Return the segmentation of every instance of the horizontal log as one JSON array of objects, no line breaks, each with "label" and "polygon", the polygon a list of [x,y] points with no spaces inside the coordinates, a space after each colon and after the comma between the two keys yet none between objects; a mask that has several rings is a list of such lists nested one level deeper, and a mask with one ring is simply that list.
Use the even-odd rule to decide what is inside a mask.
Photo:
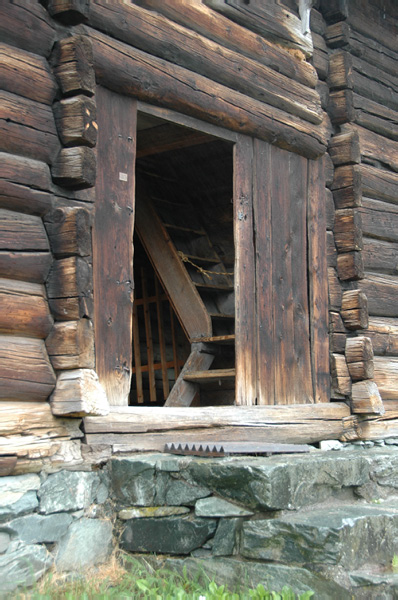
[{"label": "horizontal log", "polygon": [[17,400],[34,402],[45,401],[54,389],[56,378],[48,357],[44,341],[39,339],[21,337],[6,335],[0,335],[0,400]]},{"label": "horizontal log", "polygon": [[381,104],[353,92],[352,90],[345,89],[330,93],[329,100],[329,112],[332,122],[336,124],[341,124],[349,122],[354,122],[368,129],[393,140],[398,140],[398,131],[397,112]]},{"label": "horizontal log", "polygon": [[365,236],[391,242],[398,242],[398,206],[381,201],[367,198],[362,198],[362,206],[358,209],[361,215],[362,231]]},{"label": "horizontal log", "polygon": [[361,156],[358,131],[353,130],[345,131],[336,135],[331,139],[328,150],[335,166],[347,164],[357,164],[360,162]]},{"label": "horizontal log", "polygon": [[96,177],[96,159],[94,151],[90,148],[82,146],[81,147],[63,148],[53,162],[52,171],[52,175],[54,182],[61,186],[81,189],[94,186]]},{"label": "horizontal log", "polygon": [[90,41],[86,36],[80,35],[65,38],[57,43],[55,49],[54,61],[56,66],[54,70],[58,82],[64,95],[74,95],[82,93],[90,96],[94,94],[95,90],[95,75],[93,69],[93,62],[92,47]]},{"label": "horizontal log", "polygon": [[347,341],[345,351],[346,360],[348,364],[353,363],[373,360],[373,349],[371,341],[367,336],[358,336],[356,337],[348,338]]},{"label": "horizontal log", "polygon": [[337,249],[339,253],[358,251],[362,249],[363,245],[361,215],[357,209],[340,209],[335,212],[335,217],[334,236]]},{"label": "horizontal log", "polygon": [[78,0],[48,0],[47,5],[47,9],[50,15],[67,25],[74,25],[86,21],[89,13],[90,3],[86,1]]},{"label": "horizontal log", "polygon": [[46,216],[45,221],[45,226],[50,242],[52,251],[55,256],[60,258],[72,255],[87,256],[91,254],[91,217],[90,213],[87,209],[76,207],[72,208],[64,207],[58,207]]},{"label": "horizontal log", "polygon": [[92,147],[96,144],[98,126],[96,120],[96,105],[94,99],[82,95],[64,99],[54,104],[53,108],[54,110],[55,120],[59,136],[64,146],[85,145]]},{"label": "horizontal log", "polygon": [[90,25],[134,47],[200,74],[210,79],[249,96],[298,116],[313,123],[318,124],[322,122],[323,116],[317,92],[264,65],[243,56],[186,28],[170,21],[161,15],[146,10],[138,6],[103,2],[101,6],[98,2],[92,6],[89,21]]},{"label": "horizontal log", "polygon": [[388,4],[370,3],[366,6],[366,12],[364,9],[362,0],[350,0],[347,20],[351,27],[363,35],[379,42],[382,40],[382,44],[394,52],[398,52],[398,42],[396,32],[396,24],[394,18],[396,15],[396,7],[394,2]]},{"label": "horizontal log", "polygon": [[326,80],[328,75],[329,67],[329,58],[326,45],[324,38],[320,35],[312,32],[313,48],[313,53],[311,59],[311,63],[314,67],[318,75],[321,80]]},{"label": "horizontal log", "polygon": [[357,125],[344,125],[343,130],[358,136],[360,153],[361,157],[367,161],[374,160],[388,167],[392,170],[396,172],[398,171],[398,142],[388,139],[384,137]]},{"label": "horizontal log", "polygon": [[94,344],[94,332],[92,322],[88,319],[80,319],[79,321],[63,322],[56,322],[46,340],[46,346],[53,368],[57,370],[78,369],[78,368],[93,369],[95,365]]},{"label": "horizontal log", "polygon": [[385,399],[398,400],[398,358],[382,357],[376,356],[374,359],[374,379],[379,389],[382,398]]},{"label": "horizontal log", "polygon": [[54,119],[51,107],[4,91],[0,91],[0,150],[14,154],[26,156],[51,164],[60,149],[60,144],[56,130]]},{"label": "horizontal log", "polygon": [[398,319],[377,317],[370,317],[368,328],[365,334],[371,339],[375,355],[398,356]]},{"label": "horizontal log", "polygon": [[398,435],[398,419],[392,419],[387,413],[383,416],[378,416],[376,419],[374,416],[363,418],[365,417],[359,417],[359,421],[357,429],[358,435],[358,439],[365,440],[376,440],[392,438],[396,438]]},{"label": "horizontal log", "polygon": [[364,266],[363,261],[362,252],[353,251],[338,255],[337,260],[337,271],[339,279],[343,281],[356,280],[364,278]]},{"label": "horizontal log", "polygon": [[398,244],[365,237],[363,240],[363,249],[362,254],[364,267],[366,271],[370,271],[392,275],[398,275]]},{"label": "horizontal log", "polygon": [[45,9],[39,2],[27,2],[24,0],[14,0],[7,3],[7,8],[2,13],[2,18],[0,22],[0,37],[3,42],[12,46],[47,57],[49,56],[55,40],[56,34],[54,26]]},{"label": "horizontal log", "polygon": [[51,439],[59,437],[72,437],[76,438],[80,437],[79,430],[80,420],[57,418],[53,416],[49,403],[39,402],[14,402],[2,401],[0,404],[0,436],[34,436],[39,440]]},{"label": "horizontal log", "polygon": [[213,428],[216,432],[219,427],[237,426],[243,429],[258,426],[275,426],[289,423],[301,425],[325,421],[338,422],[350,415],[349,407],[343,403],[321,403],[317,404],[266,406],[258,406],[254,409],[251,407],[239,406],[187,407],[111,407],[109,415],[105,417],[88,417],[84,419],[85,433],[140,433],[172,430],[180,430],[179,436],[185,430],[201,428]]},{"label": "horizontal log", "polygon": [[52,208],[53,197],[50,193],[34,189],[28,186],[15,183],[0,178],[0,208],[21,211],[30,214],[43,215]]},{"label": "horizontal log", "polygon": [[348,364],[348,370],[352,381],[355,382],[372,379],[374,375],[374,364],[372,359],[367,361],[354,362]]},{"label": "horizontal log", "polygon": [[46,232],[41,218],[37,216],[20,213],[3,209],[0,209],[0,250],[29,251],[49,251],[49,244]]},{"label": "horizontal log", "polygon": [[81,296],[89,296],[92,292],[92,271],[90,266],[87,261],[80,257],[70,257],[54,261],[47,282],[47,291],[49,299],[62,298],[71,298]]},{"label": "horizontal log", "polygon": [[26,252],[0,251],[0,277],[21,280],[34,283],[43,283],[46,281],[53,259],[51,252]]},{"label": "horizontal log", "polygon": [[358,57],[378,68],[393,75],[398,76],[398,69],[396,63],[396,56],[395,52],[383,45],[383,39],[381,36],[377,41],[371,39],[355,30],[355,23],[354,27],[345,21],[341,21],[327,27],[325,34],[325,40],[330,48],[343,48]]},{"label": "horizontal log", "polygon": [[301,51],[307,56],[311,56],[313,51],[313,46],[310,32],[303,33],[301,20],[291,11],[278,4],[263,3],[259,3],[247,5],[244,0],[203,0],[206,5],[236,22],[268,39],[274,40],[281,44]]},{"label": "horizontal log", "polygon": [[352,400],[351,404],[353,413],[361,414],[377,414],[381,415],[385,414],[385,409],[383,403],[377,384],[369,380],[353,383],[352,388]]},{"label": "horizontal log", "polygon": [[317,128],[300,118],[246,96],[185,69],[144,53],[87,28],[93,44],[95,69],[98,83],[121,93],[132,95],[146,102],[159,104],[159,87],[167,91],[161,98],[162,105],[238,132],[255,136],[311,158],[315,158],[324,152],[329,135],[330,125],[327,116]]},{"label": "horizontal log", "polygon": [[332,385],[333,391],[345,396],[349,396],[351,393],[351,380],[346,361],[344,355],[332,353],[330,362],[331,370]]},{"label": "horizontal log", "polygon": [[398,311],[397,293],[398,289],[398,277],[381,274],[367,273],[365,278],[355,284],[368,298],[369,315],[375,316],[398,317]]},{"label": "horizontal log", "polygon": [[219,13],[215,16],[213,11],[201,3],[182,3],[178,0],[136,0],[135,3],[145,8],[153,10],[167,17],[172,21],[190,29],[217,43],[236,52],[240,55],[248,57],[277,71],[286,76],[312,88],[316,86],[317,78],[314,68],[308,63],[299,59],[292,60],[292,54],[288,51],[230,20]]},{"label": "horizontal log", "polygon": [[332,90],[346,88],[351,89],[358,94],[384,105],[394,110],[398,110],[398,101],[397,97],[398,85],[398,79],[394,76],[384,72],[363,60],[343,51],[339,51],[331,55],[330,59],[329,74],[329,84]]},{"label": "horizontal log", "polygon": [[341,284],[337,276],[337,273],[335,268],[328,266],[328,286],[329,306],[331,310],[340,310],[342,301],[342,289]]},{"label": "horizontal log", "polygon": [[45,339],[52,328],[53,323],[45,293],[45,289],[43,285],[18,281],[10,279],[0,279],[0,333],[20,335]]},{"label": "horizontal log", "polygon": [[2,89],[26,98],[49,105],[51,105],[55,96],[56,90],[56,84],[47,62],[44,58],[6,44],[0,42],[0,78],[2,82]]},{"label": "horizontal log", "polygon": [[362,182],[361,165],[344,165],[336,168],[334,172],[334,179],[331,187],[336,208],[341,209],[360,206],[362,199]]},{"label": "horizontal log", "polygon": [[99,381],[98,376],[95,371],[88,369],[76,369],[78,370],[65,371],[59,374],[54,392],[51,395],[50,402],[52,413],[56,416],[76,416],[99,415],[101,416],[109,414],[109,406],[105,392]]},{"label": "horizontal log", "polygon": [[51,179],[48,165],[42,162],[27,158],[9,154],[4,152],[0,152],[0,181],[4,180],[10,182],[40,190],[51,191]]},{"label": "horizontal log", "polygon": [[93,318],[93,298],[91,293],[89,296],[74,297],[50,299],[49,302],[51,312],[55,320],[60,321],[75,321],[84,318]]},{"label": "horizontal log", "polygon": [[342,301],[341,314],[345,327],[350,330],[366,329],[368,325],[369,319],[368,300],[366,294],[359,290],[347,290],[343,292]]},{"label": "horizontal log", "polygon": [[363,164],[360,166],[363,195],[373,199],[377,199],[396,204],[398,203],[398,174],[384,169],[378,168]]}]

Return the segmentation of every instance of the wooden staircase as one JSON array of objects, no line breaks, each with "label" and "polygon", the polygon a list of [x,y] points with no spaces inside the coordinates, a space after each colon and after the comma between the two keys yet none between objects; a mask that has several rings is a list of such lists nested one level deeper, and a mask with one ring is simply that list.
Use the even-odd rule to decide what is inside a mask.
[{"label": "wooden staircase", "polygon": [[155,271],[167,294],[178,318],[191,344],[191,353],[167,399],[165,406],[188,406],[201,397],[207,392],[213,397],[228,389],[228,403],[233,403],[235,380],[234,350],[235,336],[234,332],[235,310],[233,275],[233,267],[226,266],[199,220],[194,207],[188,202],[164,200],[142,192],[142,185],[136,203],[136,230]]}]

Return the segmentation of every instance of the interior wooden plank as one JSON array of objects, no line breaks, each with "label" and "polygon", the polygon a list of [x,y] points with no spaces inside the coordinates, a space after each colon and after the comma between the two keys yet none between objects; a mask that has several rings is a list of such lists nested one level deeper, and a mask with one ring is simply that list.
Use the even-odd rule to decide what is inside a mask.
[{"label": "interior wooden plank", "polygon": [[155,284],[156,304],[157,312],[158,330],[160,353],[162,373],[162,377],[163,391],[164,400],[166,400],[169,394],[169,385],[167,369],[166,347],[165,344],[164,327],[163,310],[161,298],[161,292],[158,280],[159,279],[155,278]]},{"label": "interior wooden plank", "polygon": [[138,307],[135,303],[134,303],[133,312],[133,333],[134,355],[134,367],[133,372],[135,372],[135,377],[137,396],[137,403],[143,403],[144,399],[143,391],[142,378],[142,374],[141,353],[139,335]]},{"label": "interior wooden plank", "polygon": [[130,389],[132,358],[133,245],[134,209],[135,186],[134,181],[136,126],[136,101],[132,98],[115,93],[98,86],[96,95],[98,124],[96,206],[93,230],[93,262],[96,368],[100,380],[106,391],[110,405],[128,404]]},{"label": "interior wooden plank", "polygon": [[235,327],[236,405],[256,405],[257,391],[257,376],[256,359],[257,350],[255,308],[255,273],[253,203],[253,139],[242,136],[234,147],[234,230],[235,252]]},{"label": "interior wooden plank", "polygon": [[315,402],[328,402],[330,398],[330,382],[328,316],[328,285],[327,270],[326,205],[324,165],[322,161],[308,161],[308,255],[310,330],[311,340],[311,356],[312,374]]},{"label": "interior wooden plank", "polygon": [[147,299],[148,295],[147,288],[147,280],[145,268],[141,268],[141,278],[143,298],[144,318],[146,340],[147,360],[149,379],[149,394],[151,402],[156,402],[156,392],[155,375],[153,366],[154,362],[153,346],[151,316]]}]

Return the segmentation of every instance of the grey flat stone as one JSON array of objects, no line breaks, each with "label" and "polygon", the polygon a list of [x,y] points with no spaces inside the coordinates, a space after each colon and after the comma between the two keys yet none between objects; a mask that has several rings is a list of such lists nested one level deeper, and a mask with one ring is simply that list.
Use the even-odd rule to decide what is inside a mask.
[{"label": "grey flat stone", "polygon": [[37,508],[39,504],[36,491],[29,491],[21,495],[17,494],[13,497],[18,499],[14,501],[10,498],[11,502],[9,504],[4,498],[4,504],[0,506],[0,522],[2,522],[33,511]]},{"label": "grey flat stone", "polygon": [[244,523],[242,528],[241,553],[244,557],[257,560],[269,560],[299,564],[320,563],[332,565],[341,564],[348,569],[359,567],[367,562],[375,562],[381,564],[391,563],[391,557],[398,552],[398,510],[392,507],[363,505],[356,505],[344,505],[328,509],[323,508],[284,516],[277,519],[257,520]]},{"label": "grey flat stone", "polygon": [[72,523],[64,537],[60,540],[56,557],[56,566],[59,571],[77,571],[88,568],[95,565],[104,563],[109,557],[113,549],[112,534],[112,525],[110,521],[105,521],[97,519],[88,519],[84,518]]},{"label": "grey flat stone", "polygon": [[152,552],[170,554],[187,554],[202,546],[207,539],[214,533],[217,524],[216,520],[210,519],[192,519],[184,517],[166,517],[161,519],[134,519],[128,522],[123,532],[121,539],[121,545],[124,550],[135,552]]},{"label": "grey flat stone", "polygon": [[21,540],[26,543],[50,543],[59,541],[66,532],[73,519],[71,515],[64,513],[53,514],[44,516],[34,513],[13,520],[7,524],[8,529]]},{"label": "grey flat stone", "polygon": [[303,455],[276,456],[258,458],[211,459],[192,461],[187,468],[186,475],[190,482],[208,487],[219,495],[243,505],[250,509],[265,510],[293,509],[323,501],[345,488],[363,485],[369,481],[369,462],[365,460],[362,451],[339,453],[331,452],[316,452]]},{"label": "grey flat stone", "polygon": [[10,543],[10,534],[4,531],[0,531],[0,552],[1,554],[5,552],[8,548]]},{"label": "grey flat stone", "polygon": [[252,516],[253,512],[247,510],[228,501],[227,500],[215,497],[208,498],[204,498],[197,501],[195,505],[195,515],[203,517],[229,517],[248,516]]},{"label": "grey flat stone", "polygon": [[123,520],[127,520],[139,518],[156,518],[186,514],[190,512],[189,508],[185,507],[175,506],[163,506],[159,507],[155,506],[156,507],[134,507],[121,510],[118,515],[119,519]]},{"label": "grey flat stone", "polygon": [[69,511],[78,511],[86,508],[93,502],[96,491],[99,485],[99,478],[97,474],[89,472],[79,471],[61,471],[48,476],[38,492],[40,503],[39,511],[46,514]]},{"label": "grey flat stone", "polygon": [[33,585],[51,566],[53,562],[53,558],[44,546],[38,545],[22,545],[17,542],[12,542],[9,547],[7,552],[0,556],[0,571],[1,593],[12,592],[19,587],[27,587]]},{"label": "grey flat stone", "polygon": [[350,580],[354,586],[374,586],[387,585],[396,589],[398,589],[398,573],[387,572],[383,573],[372,573],[368,571],[360,572],[362,571],[358,571],[349,573]]},{"label": "grey flat stone", "polygon": [[344,588],[332,581],[327,580],[315,573],[303,568],[272,564],[263,564],[244,562],[234,558],[190,558],[176,559],[170,558],[165,561],[165,566],[170,569],[174,569],[181,573],[184,567],[193,577],[201,572],[207,573],[202,582],[207,583],[209,578],[214,578],[218,585],[228,584],[230,589],[239,589],[243,586],[248,585],[253,588],[262,583],[267,590],[279,591],[285,586],[289,586],[298,594],[302,594],[307,591],[313,590],[315,594],[314,598],[322,600],[342,600],[350,597]]},{"label": "grey flat stone", "polygon": [[126,458],[118,459],[112,459],[109,464],[110,485],[112,496],[118,506],[129,506],[133,505],[150,506],[154,505],[155,495],[155,467],[158,456],[154,455],[148,457],[137,459],[130,459]]},{"label": "grey flat stone", "polygon": [[166,490],[165,503],[169,505],[180,505],[193,506],[197,500],[208,496],[212,493],[207,487],[201,486],[193,486],[181,480],[175,480],[171,479]]},{"label": "grey flat stone", "polygon": [[215,556],[229,556],[233,554],[237,543],[237,534],[243,519],[235,518],[229,518],[227,519],[220,519],[215,535],[213,539],[212,554]]}]

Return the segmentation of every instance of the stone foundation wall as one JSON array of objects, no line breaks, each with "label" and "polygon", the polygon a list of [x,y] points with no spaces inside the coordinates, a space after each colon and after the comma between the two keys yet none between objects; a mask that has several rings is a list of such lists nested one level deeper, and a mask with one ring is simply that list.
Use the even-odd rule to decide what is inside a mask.
[{"label": "stone foundation wall", "polygon": [[226,458],[202,458],[155,454],[112,458],[100,471],[61,471],[56,473],[2,478],[0,482],[0,579],[4,591],[14,589],[19,584],[26,585],[38,578],[53,565],[60,571],[75,571],[106,561],[116,544],[128,552],[167,555],[166,564],[178,569],[184,565],[196,572],[202,566],[220,582],[257,584],[261,582],[275,589],[290,584],[298,593],[313,588],[320,598],[377,598],[398,598],[398,576],[391,571],[392,558],[398,551],[398,449],[393,445],[369,448],[354,446],[337,451],[314,451],[305,455]]}]

